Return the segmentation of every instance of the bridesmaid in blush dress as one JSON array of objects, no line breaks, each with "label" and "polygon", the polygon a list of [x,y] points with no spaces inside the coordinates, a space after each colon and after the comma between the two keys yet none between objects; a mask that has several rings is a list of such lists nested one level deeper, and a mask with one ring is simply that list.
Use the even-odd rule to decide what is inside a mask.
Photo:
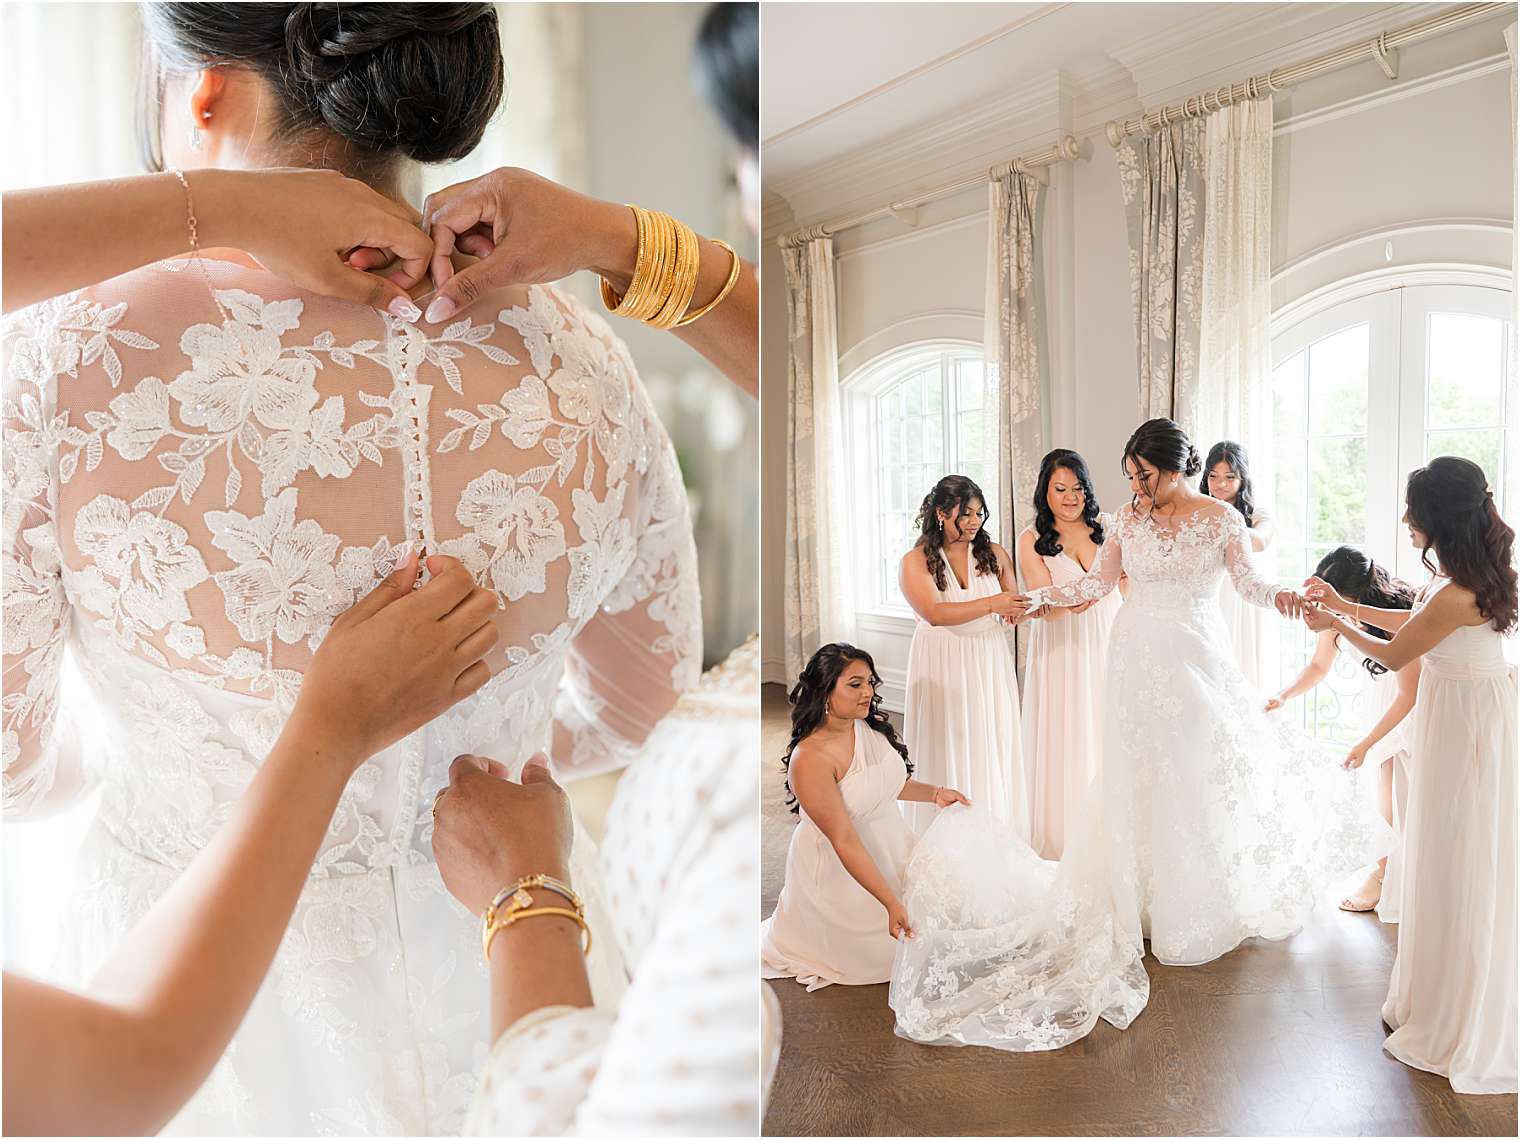
[{"label": "bridesmaid in blush dress", "polygon": [[[1245,451],[1239,443],[1226,440],[1213,445],[1208,454],[1199,488],[1202,492],[1234,507],[1245,520],[1252,560],[1270,547],[1274,535],[1273,521],[1256,502]],[[1223,583],[1219,599],[1220,609],[1233,644],[1236,662],[1249,683],[1260,691],[1271,692],[1277,687],[1279,645],[1276,624],[1265,610],[1242,602],[1233,589]]]},{"label": "bridesmaid in blush dress", "polygon": [[762,925],[762,969],[764,977],[794,977],[811,990],[831,984],[874,984],[889,980],[899,934],[912,935],[901,899],[902,874],[915,840],[895,804],[909,800],[937,808],[968,801],[958,791],[914,781],[907,752],[880,706],[879,681],[870,655],[852,645],[824,645],[813,655],[791,693],[793,733],[786,760],[794,809],[801,816],[788,850],[785,881],[775,912]]},{"label": "bridesmaid in blush dress", "polygon": [[1455,1092],[1475,1094],[1515,1093],[1517,1081],[1516,770],[1520,755],[1515,672],[1505,659],[1503,639],[1517,628],[1517,577],[1513,562],[1514,531],[1501,519],[1481,468],[1465,459],[1445,455],[1409,475],[1404,521],[1427,569],[1437,576],[1410,611],[1359,608],[1360,621],[1394,632],[1389,642],[1371,636],[1343,617],[1353,606],[1325,583],[1312,582],[1307,596],[1323,604],[1305,613],[1314,630],[1332,629],[1359,651],[1396,672],[1423,657],[1409,740],[1409,808],[1404,831],[1404,860],[1397,950],[1382,1017],[1393,1031],[1384,1041],[1384,1050],[1411,1067],[1445,1076]]},{"label": "bridesmaid in blush dress", "polygon": [[[1089,782],[1099,773],[1104,676],[1110,631],[1121,601],[1118,589],[1098,600],[1067,608],[1051,607],[1033,624],[1025,673],[1022,705],[1023,755],[1027,770],[1031,845],[1043,859],[1058,860],[1064,850],[1065,822],[1079,807]],[[1091,569],[1113,520],[1100,513],[1085,460],[1073,450],[1055,449],[1042,459],[1034,496],[1035,522],[1018,536],[1018,564],[1026,590],[1076,581]]]},{"label": "bridesmaid in blush dress", "polygon": [[[1003,623],[1022,620],[1028,606],[1018,591],[1012,559],[985,531],[985,499],[978,485],[962,475],[944,476],[923,500],[917,518],[921,538],[900,562],[900,588],[917,617],[909,654],[904,731],[907,747],[928,779],[957,787],[1024,838],[1029,834],[1029,815],[1023,767],[1017,681],[1012,651]],[[936,815],[930,807],[914,803],[903,810],[915,833],[922,835]]]}]

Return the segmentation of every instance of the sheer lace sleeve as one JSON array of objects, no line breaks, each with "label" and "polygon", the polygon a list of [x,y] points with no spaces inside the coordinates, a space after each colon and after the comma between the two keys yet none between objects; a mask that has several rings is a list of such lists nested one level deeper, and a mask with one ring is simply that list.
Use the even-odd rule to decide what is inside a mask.
[{"label": "sheer lace sleeve", "polygon": [[38,814],[61,804],[81,783],[77,751],[56,714],[60,670],[70,615],[63,588],[56,527],[58,454],[67,444],[82,445],[84,435],[56,410],[56,372],[79,366],[79,345],[58,341],[56,302],[21,312],[4,322],[5,366],[3,401],[3,588],[4,594],[3,717],[4,809],[6,814]]},{"label": "sheer lace sleeve", "polygon": [[1242,516],[1235,509],[1226,509],[1224,521],[1225,532],[1224,551],[1225,566],[1236,592],[1247,602],[1265,608],[1272,608],[1280,588],[1260,576],[1257,572],[1251,559],[1249,533]]},{"label": "sheer lace sleeve", "polygon": [[1117,525],[1106,527],[1105,539],[1100,547],[1092,569],[1080,578],[1063,586],[1045,586],[1029,592],[1033,609],[1048,605],[1068,607],[1102,599],[1117,585],[1123,568],[1121,544]]},{"label": "sheer lace sleeve", "polygon": [[557,772],[573,779],[625,765],[679,696],[697,680],[701,664],[701,612],[695,552],[680,473],[673,450],[667,447],[643,489],[633,561],[610,595],[572,641],[556,707],[552,761]]}]

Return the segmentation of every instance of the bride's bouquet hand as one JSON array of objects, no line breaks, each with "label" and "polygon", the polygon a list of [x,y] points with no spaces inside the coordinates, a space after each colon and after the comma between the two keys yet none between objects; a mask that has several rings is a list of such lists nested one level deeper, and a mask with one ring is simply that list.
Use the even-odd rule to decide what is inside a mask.
[{"label": "bride's bouquet hand", "polygon": [[909,923],[906,910],[900,901],[895,900],[887,908],[889,935],[894,939],[904,936],[911,939],[915,934]]},{"label": "bride's bouquet hand", "polygon": [[433,578],[420,589],[412,589],[417,574],[416,555],[411,555],[370,593],[335,620],[308,667],[290,721],[324,755],[332,755],[346,765],[345,778],[369,756],[409,734],[485,684],[491,674],[483,659],[500,637],[491,619],[498,607],[495,593],[478,588],[468,570],[453,557],[433,556],[427,562]]},{"label": "bride's bouquet hand", "polygon": [[957,803],[970,806],[970,801],[959,791],[946,787],[937,787],[934,792],[932,802],[938,808],[944,808]]}]

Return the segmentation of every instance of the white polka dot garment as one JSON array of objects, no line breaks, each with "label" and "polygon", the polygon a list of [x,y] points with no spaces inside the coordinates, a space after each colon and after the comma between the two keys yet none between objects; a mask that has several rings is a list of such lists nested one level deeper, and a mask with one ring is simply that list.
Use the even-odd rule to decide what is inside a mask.
[{"label": "white polka dot garment", "polygon": [[614,1012],[558,1006],[537,1010],[510,1027],[493,1048],[466,1125],[467,1135],[756,1135],[759,1121],[759,960],[754,928],[757,886],[758,645],[752,638],[681,700],[621,779],[608,819],[601,862],[613,923],[632,979]]}]

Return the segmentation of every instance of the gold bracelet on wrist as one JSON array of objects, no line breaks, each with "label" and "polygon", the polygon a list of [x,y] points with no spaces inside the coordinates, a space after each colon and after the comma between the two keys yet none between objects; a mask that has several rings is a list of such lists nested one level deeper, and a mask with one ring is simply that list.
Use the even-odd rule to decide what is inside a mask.
[{"label": "gold bracelet on wrist", "polygon": [[668,214],[629,204],[636,218],[638,246],[633,274],[625,292],[620,296],[605,276],[600,283],[601,298],[608,311],[664,330],[688,324],[707,313],[727,296],[737,281],[742,263],[726,243],[716,243],[729,251],[732,262],[728,279],[716,298],[694,311],[690,310],[701,269],[701,240],[694,231]]},{"label": "gold bracelet on wrist", "polygon": [[710,301],[693,312],[689,312],[676,323],[677,328],[691,324],[712,310],[726,298],[736,285],[742,269],[742,262],[736,251],[724,241],[717,239],[709,239],[729,253],[731,261],[730,271],[725,283],[717,295]]},{"label": "gold bracelet on wrist", "polygon": [[[538,916],[557,916],[570,918],[580,926],[583,940],[583,954],[588,956],[593,938],[585,917],[584,905],[578,894],[565,882],[544,874],[527,875],[500,891],[483,912],[481,934],[483,955],[488,965],[490,946],[497,933],[523,919]],[[535,888],[546,889],[561,895],[571,904],[567,907],[540,906],[529,891]]]}]

